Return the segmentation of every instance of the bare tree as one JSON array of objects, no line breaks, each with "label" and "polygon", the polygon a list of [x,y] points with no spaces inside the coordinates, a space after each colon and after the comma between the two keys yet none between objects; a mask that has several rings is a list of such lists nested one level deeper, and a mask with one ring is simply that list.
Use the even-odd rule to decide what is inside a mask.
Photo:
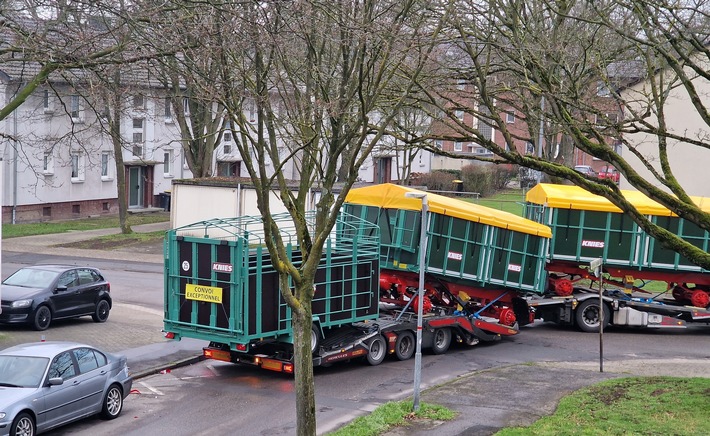
[{"label": "bare tree", "polygon": [[[592,156],[613,164],[631,185],[680,216],[706,230],[710,230],[710,216],[697,206],[678,182],[669,163],[669,143],[693,144],[700,150],[708,148],[704,137],[668,124],[664,109],[674,89],[682,88],[689,103],[706,123],[710,120],[698,83],[707,81],[708,4],[704,1],[686,3],[669,1],[553,1],[492,0],[485,2],[460,2],[457,14],[450,20],[450,40],[445,54],[440,57],[451,82],[462,81],[471,85],[468,104],[456,106],[461,95],[438,89],[424,89],[431,103],[438,105],[453,133],[447,137],[473,141],[493,152],[495,157],[479,159],[496,163],[511,162],[543,172],[549,176],[568,180],[596,194],[606,197],[667,248],[677,251],[697,265],[710,269],[710,254],[656,225],[627,202],[615,183],[581,175],[569,168],[560,156],[573,145]],[[535,153],[527,155],[515,149],[502,146],[484,135],[481,126],[493,126],[509,145],[522,140],[536,146]],[[633,134],[645,134],[656,140],[657,150],[645,154],[635,149],[629,140]],[[523,118],[525,129],[512,129],[505,121],[506,114],[512,110]],[[452,115],[454,106],[464,110],[477,120],[472,124],[459,122]],[[642,174],[630,159],[637,159],[648,172]],[[648,78],[646,85],[631,87],[630,82]],[[620,144],[625,146],[631,156],[622,156]]]},{"label": "bare tree", "polygon": [[[190,16],[198,46],[193,50],[211,58],[212,62],[197,62],[195,58],[180,64],[197,85],[192,96],[205,102],[214,99],[224,109],[244,167],[255,187],[266,234],[265,240],[274,266],[280,275],[281,294],[293,312],[298,435],[312,435],[316,432],[311,340],[313,283],[325,241],[336,221],[341,206],[361,167],[407,100],[433,46],[439,11],[428,7],[428,2],[406,1],[342,0],[332,1],[303,0],[292,2],[244,2],[232,4],[205,1],[198,7],[188,2],[175,2],[185,16]],[[278,194],[298,230],[298,246],[304,258],[298,266],[291,262],[272,216],[269,198],[272,191]],[[316,225],[310,229],[305,222],[306,202],[313,187],[322,193],[316,205]],[[336,185],[338,174],[345,174],[342,184]]]}]

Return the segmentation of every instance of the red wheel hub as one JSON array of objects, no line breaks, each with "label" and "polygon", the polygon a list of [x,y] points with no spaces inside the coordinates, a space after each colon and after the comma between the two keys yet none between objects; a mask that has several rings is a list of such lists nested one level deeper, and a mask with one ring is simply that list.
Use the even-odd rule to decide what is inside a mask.
[{"label": "red wheel hub", "polygon": [[[429,313],[432,309],[433,306],[430,299],[425,295],[423,299],[423,313]],[[415,314],[418,310],[418,295],[413,298],[413,299],[411,307]]]},{"label": "red wheel hub", "polygon": [[700,290],[694,290],[690,298],[691,305],[697,307],[706,308],[710,302],[710,297],[706,291]]},{"label": "red wheel hub", "polygon": [[573,291],[573,285],[571,280],[567,279],[558,279],[553,282],[553,287],[554,291],[557,296],[568,296],[572,295]]},{"label": "red wheel hub", "polygon": [[500,310],[499,321],[501,324],[510,326],[514,325],[516,321],[516,317],[514,313],[511,309],[507,308]]}]

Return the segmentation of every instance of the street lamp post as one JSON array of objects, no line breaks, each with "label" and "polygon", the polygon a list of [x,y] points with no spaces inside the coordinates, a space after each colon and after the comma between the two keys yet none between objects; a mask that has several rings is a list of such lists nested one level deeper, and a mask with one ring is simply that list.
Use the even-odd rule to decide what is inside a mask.
[{"label": "street lamp post", "polygon": [[413,408],[414,412],[419,411],[420,401],[421,371],[421,362],[422,356],[421,352],[422,338],[424,285],[425,267],[425,258],[427,246],[426,229],[428,209],[427,194],[415,192],[407,192],[404,197],[411,198],[417,198],[421,199],[421,213],[419,257],[419,283],[418,296],[417,319],[416,346],[415,358],[414,381]]}]

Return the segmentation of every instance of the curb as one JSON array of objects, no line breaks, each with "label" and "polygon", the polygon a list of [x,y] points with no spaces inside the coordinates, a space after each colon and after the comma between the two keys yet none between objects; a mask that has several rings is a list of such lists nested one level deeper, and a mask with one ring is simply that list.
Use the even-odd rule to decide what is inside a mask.
[{"label": "curb", "polygon": [[167,364],[145,369],[132,374],[133,381],[153,375],[163,373],[170,372],[170,370],[179,368],[197,363],[206,359],[203,355],[199,355],[167,363]]}]

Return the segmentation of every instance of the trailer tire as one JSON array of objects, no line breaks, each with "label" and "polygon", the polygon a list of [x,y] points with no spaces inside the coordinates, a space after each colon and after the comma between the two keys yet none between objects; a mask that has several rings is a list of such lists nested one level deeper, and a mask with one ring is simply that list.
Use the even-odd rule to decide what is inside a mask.
[{"label": "trailer tire", "polygon": [[432,346],[432,352],[435,354],[443,354],[447,351],[450,346],[452,338],[451,331],[449,328],[439,328],[441,329],[436,329],[433,335]]},{"label": "trailer tire", "polygon": [[317,351],[320,346],[321,337],[320,336],[320,330],[316,324],[317,323],[312,323],[311,334],[311,353],[315,355]]},{"label": "trailer tire", "polygon": [[384,359],[387,352],[387,348],[385,340],[383,336],[378,334],[371,341],[369,345],[369,350],[366,356],[367,361],[371,366],[375,366],[380,364]]},{"label": "trailer tire", "polygon": [[[592,333],[599,332],[600,324],[599,312],[600,310],[599,301],[595,299],[588,299],[579,304],[575,312],[575,319],[578,328],[583,331]],[[609,326],[610,316],[610,309],[606,304],[603,311],[604,323],[604,327]]]},{"label": "trailer tire", "polygon": [[411,331],[405,330],[398,334],[396,339],[395,348],[395,354],[398,360],[408,360],[414,355],[415,351],[415,344],[416,346],[414,335]]}]

